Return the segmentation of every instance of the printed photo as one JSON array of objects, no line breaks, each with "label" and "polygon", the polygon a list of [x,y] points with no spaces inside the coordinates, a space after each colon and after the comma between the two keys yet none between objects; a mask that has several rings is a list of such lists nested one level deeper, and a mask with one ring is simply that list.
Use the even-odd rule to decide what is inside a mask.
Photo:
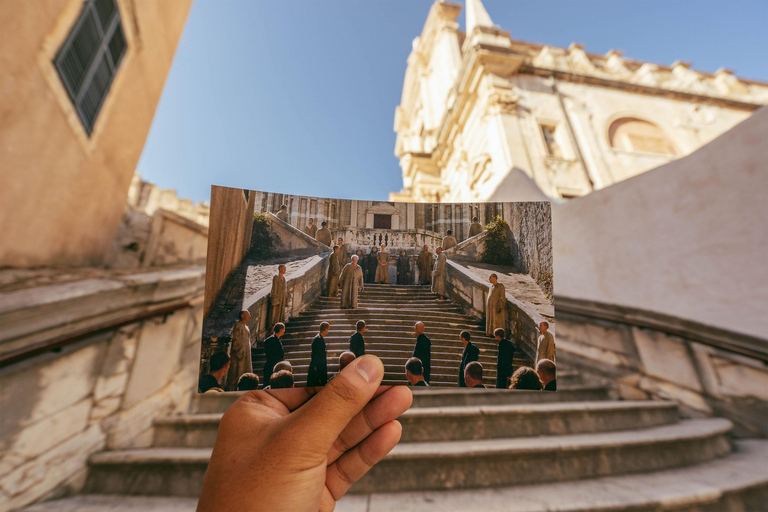
[{"label": "printed photo", "polygon": [[465,203],[403,203],[321,198],[212,186],[199,392],[237,391],[326,385],[338,371],[362,354],[374,354],[382,360],[385,370],[384,385],[408,385],[416,387],[457,387],[556,391],[555,326],[553,292],[551,208],[549,202]]}]

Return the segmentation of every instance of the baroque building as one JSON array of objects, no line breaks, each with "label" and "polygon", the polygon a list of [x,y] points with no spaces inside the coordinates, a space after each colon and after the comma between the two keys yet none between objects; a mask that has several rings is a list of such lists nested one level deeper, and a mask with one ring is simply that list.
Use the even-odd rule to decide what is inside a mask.
[{"label": "baroque building", "polygon": [[431,8],[420,36],[415,39],[408,60],[401,101],[395,112],[396,156],[400,159],[404,188],[390,195],[391,201],[481,201],[505,199],[541,199],[540,191],[550,198],[577,197],[626,179],[693,152],[751,115],[757,108],[768,103],[768,83],[740,79],[724,68],[712,74],[692,70],[690,63],[678,61],[669,66],[630,60],[614,49],[603,55],[589,53],[579,44],[561,48],[510,39],[510,33],[494,25],[481,0],[466,0],[466,32],[460,31],[457,21],[462,6],[437,0]]}]

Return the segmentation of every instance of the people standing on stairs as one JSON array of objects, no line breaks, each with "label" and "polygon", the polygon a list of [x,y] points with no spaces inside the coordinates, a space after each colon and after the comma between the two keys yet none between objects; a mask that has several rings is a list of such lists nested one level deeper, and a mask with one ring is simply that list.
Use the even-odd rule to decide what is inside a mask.
[{"label": "people standing on stairs", "polygon": [[479,234],[482,233],[483,229],[482,225],[479,222],[477,217],[476,216],[472,218],[472,221],[469,230],[468,238],[470,238]]},{"label": "people standing on stairs", "polygon": [[378,266],[378,247],[372,247],[371,252],[367,256],[367,270],[365,278],[365,282],[373,284],[375,282],[375,278]]},{"label": "people standing on stairs", "polygon": [[469,331],[462,331],[460,334],[460,340],[464,347],[460,363],[458,381],[459,379],[459,387],[467,387],[464,376],[466,365],[472,362],[479,360],[479,348],[475,344],[471,342],[471,336]]},{"label": "people standing on stairs", "polygon": [[339,282],[341,270],[341,264],[340,249],[338,245],[333,246],[333,252],[329,258],[329,265],[327,274],[326,291],[326,296],[331,297],[337,296],[339,287]]},{"label": "people standing on stairs", "polygon": [[452,235],[452,230],[448,229],[446,235],[443,239],[442,244],[442,249],[447,250],[456,245],[457,245],[457,239]]},{"label": "people standing on stairs", "polygon": [[423,365],[421,360],[415,357],[412,357],[406,362],[405,367],[406,378],[410,386],[425,387],[429,387],[423,376]]},{"label": "people standing on stairs", "polygon": [[556,378],[556,366],[554,362],[548,359],[541,359],[536,366],[536,372],[543,386],[543,390],[548,391],[557,391]]},{"label": "people standing on stairs", "polygon": [[259,378],[256,374],[252,373],[246,373],[241,375],[238,381],[237,386],[237,391],[243,391],[258,390],[260,382]]},{"label": "people standing on stairs", "polygon": [[315,238],[317,230],[317,226],[314,223],[314,219],[309,217],[307,225],[304,229],[304,233],[313,238]]},{"label": "people standing on stairs", "polygon": [[356,356],[354,357],[359,357],[365,354],[365,343],[363,335],[367,328],[366,322],[363,320],[359,320],[356,324],[356,332],[350,337],[349,342],[350,351]]},{"label": "people standing on stairs", "polygon": [[523,366],[514,372],[512,376],[509,388],[511,389],[526,390],[541,390],[543,386],[535,370],[531,367]]},{"label": "people standing on stairs", "polygon": [[361,268],[363,276],[365,282],[369,282],[368,279],[368,255],[364,254],[362,249],[357,249],[355,255],[358,256],[358,264]]},{"label": "people standing on stairs", "polygon": [[293,374],[286,370],[281,370],[276,372],[271,376],[270,381],[270,389],[286,389],[294,387],[294,381]]},{"label": "people standing on stairs", "polygon": [[[349,351],[345,351],[340,354],[339,359],[339,373],[347,366],[356,359],[355,354]],[[329,378],[329,382],[338,375],[338,371],[337,373],[333,375]]]},{"label": "people standing on stairs", "polygon": [[437,253],[437,257],[432,274],[432,292],[440,296],[439,300],[444,302],[446,293],[445,288],[446,258],[441,247],[438,247],[436,251]]},{"label": "people standing on stairs", "polygon": [[422,252],[418,256],[417,264],[419,271],[419,283],[422,285],[432,284],[432,274],[434,263],[434,257],[429,251],[428,246],[424,244]]},{"label": "people standing on stairs", "polygon": [[283,204],[280,208],[276,215],[280,220],[286,223],[289,223],[289,216],[287,210],[287,205]]},{"label": "people standing on stairs", "polygon": [[422,361],[424,379],[429,385],[431,370],[431,340],[425,333],[425,326],[424,322],[420,321],[414,325],[414,331],[417,337],[412,356],[417,358]]},{"label": "people standing on stairs", "polygon": [[223,391],[222,380],[227,376],[230,364],[230,357],[226,352],[220,351],[212,354],[209,360],[209,373],[200,377],[198,392],[204,393],[210,390]]},{"label": "people standing on stairs", "polygon": [[[290,362],[286,360],[282,360],[275,364],[272,370],[272,375],[278,372],[282,371],[286,371],[293,374],[292,366]],[[272,385],[266,385],[262,388],[265,390],[272,389]]]},{"label": "people standing on stairs", "polygon": [[327,322],[322,322],[319,328],[319,332],[312,341],[311,348],[311,358],[308,371],[307,382],[307,387],[323,386],[328,382],[327,365],[327,355],[325,339],[330,330],[330,324]]},{"label": "people standing on stairs", "polygon": [[496,389],[509,389],[510,379],[513,374],[513,364],[515,347],[510,340],[505,337],[505,329],[499,328],[494,331],[494,336],[498,344],[497,367],[497,374]]},{"label": "people standing on stairs", "polygon": [[495,329],[506,329],[507,313],[507,302],[505,288],[503,284],[498,282],[498,275],[494,273],[489,276],[489,281],[491,285],[486,302],[486,333],[490,336],[494,336]]},{"label": "people standing on stairs", "polygon": [[339,256],[340,268],[347,264],[348,255],[347,250],[344,244],[343,238],[338,238],[337,243],[339,247]]},{"label": "people standing on stairs", "polygon": [[411,276],[410,261],[405,250],[401,250],[398,258],[397,265],[397,285],[407,285],[411,284]]},{"label": "people standing on stairs", "polygon": [[239,316],[239,320],[231,330],[230,363],[229,371],[227,375],[227,383],[226,390],[235,392],[240,376],[245,373],[253,372],[251,352],[250,331],[246,323],[252,318],[248,310],[241,310]]},{"label": "people standing on stairs", "polygon": [[487,388],[483,383],[483,368],[480,362],[476,361],[468,364],[465,369],[465,375],[464,377],[467,387],[472,388]]},{"label": "people standing on stairs", "polygon": [[285,307],[287,300],[287,289],[286,280],[284,276],[286,272],[286,266],[282,264],[278,266],[278,274],[273,277],[272,285],[269,297],[269,306],[270,310],[269,317],[269,323],[268,328],[273,329],[274,325],[285,320]]},{"label": "people standing on stairs", "polygon": [[331,246],[332,235],[330,231],[327,227],[327,222],[322,220],[321,228],[316,231],[315,238],[318,241],[328,246]]},{"label": "people standing on stairs", "polygon": [[358,305],[358,294],[363,291],[364,283],[363,273],[358,263],[358,255],[353,255],[350,263],[344,266],[341,272],[340,279],[341,292],[340,305],[340,309],[357,309]]},{"label": "people standing on stairs", "polygon": [[264,374],[264,387],[270,385],[270,378],[274,370],[274,366],[279,362],[283,361],[285,356],[283,345],[280,339],[285,334],[285,325],[279,321],[274,327],[274,333],[264,341],[264,345],[266,357],[263,374]]},{"label": "people standing on stairs", "polygon": [[375,284],[389,284],[389,255],[384,244],[381,244],[381,250],[377,256],[377,264],[375,276]]},{"label": "people standing on stairs", "polygon": [[547,321],[543,321],[539,324],[538,328],[541,333],[538,337],[537,342],[537,349],[534,364],[543,359],[548,359],[554,362],[556,361],[555,356],[555,347],[554,338],[552,334],[548,332],[549,324]]}]

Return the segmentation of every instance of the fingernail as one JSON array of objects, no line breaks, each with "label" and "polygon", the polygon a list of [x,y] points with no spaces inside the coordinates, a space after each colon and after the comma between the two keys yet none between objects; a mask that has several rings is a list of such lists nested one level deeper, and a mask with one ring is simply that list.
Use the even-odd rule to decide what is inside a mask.
[{"label": "fingernail", "polygon": [[372,382],[377,381],[381,371],[381,365],[378,359],[374,357],[364,357],[358,359],[356,367],[358,371],[367,382]]}]

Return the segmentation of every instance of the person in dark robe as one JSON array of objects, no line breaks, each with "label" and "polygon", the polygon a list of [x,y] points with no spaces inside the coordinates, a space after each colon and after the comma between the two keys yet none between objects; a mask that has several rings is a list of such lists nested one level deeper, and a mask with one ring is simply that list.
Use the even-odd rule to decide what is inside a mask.
[{"label": "person in dark robe", "polygon": [[397,285],[407,285],[411,283],[411,276],[410,261],[405,250],[401,250],[400,255],[397,262]]},{"label": "person in dark robe", "polygon": [[256,374],[252,373],[243,373],[240,377],[237,383],[237,391],[244,391],[257,390],[259,387],[259,378]]},{"label": "person in dark robe", "polygon": [[378,267],[378,247],[373,247],[370,252],[367,256],[367,266],[365,278],[365,283],[374,283],[375,281],[376,271]]},{"label": "person in dark robe", "polygon": [[482,233],[483,229],[482,225],[479,222],[477,217],[473,217],[472,220],[469,230],[468,238],[470,238],[479,234]]},{"label": "person in dark robe", "polygon": [[510,383],[510,389],[529,390],[541,390],[543,386],[535,370],[530,367],[524,366],[517,369],[513,374]]},{"label": "person in dark robe", "polygon": [[497,367],[497,374],[496,389],[509,389],[509,380],[513,373],[513,363],[515,347],[510,340],[505,337],[505,330],[501,328],[497,328],[494,332],[494,337],[498,344]]},{"label": "person in dark robe", "polygon": [[423,365],[421,360],[415,357],[410,357],[406,363],[405,368],[406,378],[410,386],[425,387],[429,387],[429,386],[424,379],[423,372]]},{"label": "person in dark robe", "polygon": [[459,387],[467,387],[464,376],[467,364],[479,360],[479,348],[475,344],[471,342],[471,336],[469,331],[462,331],[460,335],[460,340],[464,346],[459,371]]},{"label": "person in dark robe", "polygon": [[209,372],[199,378],[199,392],[204,393],[209,390],[216,388],[224,391],[221,382],[228,373],[230,365],[230,356],[225,352],[215,352],[210,356],[209,363]]},{"label": "person in dark robe", "polygon": [[330,297],[334,297],[338,295],[340,277],[342,266],[340,260],[340,248],[337,246],[333,246],[333,252],[329,258],[329,265],[327,273],[326,290],[326,296]]},{"label": "person in dark robe", "polygon": [[424,378],[428,384],[430,382],[431,366],[431,340],[425,333],[425,326],[423,322],[419,321],[414,325],[414,331],[417,336],[417,338],[412,355],[422,361]]},{"label": "person in dark robe", "polygon": [[470,388],[487,388],[483,383],[483,368],[480,362],[476,361],[468,363],[465,369],[465,378],[466,386]]},{"label": "person in dark robe", "polygon": [[541,359],[536,366],[536,372],[543,386],[543,390],[548,391],[557,391],[556,378],[556,366],[553,361],[546,359]]},{"label": "person in dark robe", "polygon": [[264,345],[266,356],[266,360],[264,366],[264,380],[263,385],[265,387],[270,385],[270,378],[277,363],[284,360],[285,355],[283,345],[280,339],[285,334],[285,325],[279,321],[274,327],[274,333],[264,341]]},{"label": "person in dark robe", "polygon": [[365,354],[365,343],[363,335],[367,328],[366,322],[363,320],[359,320],[356,324],[356,332],[351,336],[349,341],[350,351],[355,354],[356,357],[359,357]]},{"label": "person in dark robe", "polygon": [[327,363],[327,356],[325,338],[330,330],[330,324],[327,322],[322,322],[319,328],[319,332],[312,341],[311,348],[311,358],[306,385],[309,387],[323,386],[328,382]]},{"label": "person in dark robe", "polygon": [[417,264],[419,271],[419,283],[422,285],[432,284],[432,272],[434,264],[434,257],[429,251],[428,246],[424,244],[423,250],[419,255],[417,262]]},{"label": "person in dark robe", "polygon": [[364,255],[362,249],[357,249],[354,256],[358,256],[358,264],[362,270],[364,281],[367,282],[368,270],[368,259],[367,255]]}]

